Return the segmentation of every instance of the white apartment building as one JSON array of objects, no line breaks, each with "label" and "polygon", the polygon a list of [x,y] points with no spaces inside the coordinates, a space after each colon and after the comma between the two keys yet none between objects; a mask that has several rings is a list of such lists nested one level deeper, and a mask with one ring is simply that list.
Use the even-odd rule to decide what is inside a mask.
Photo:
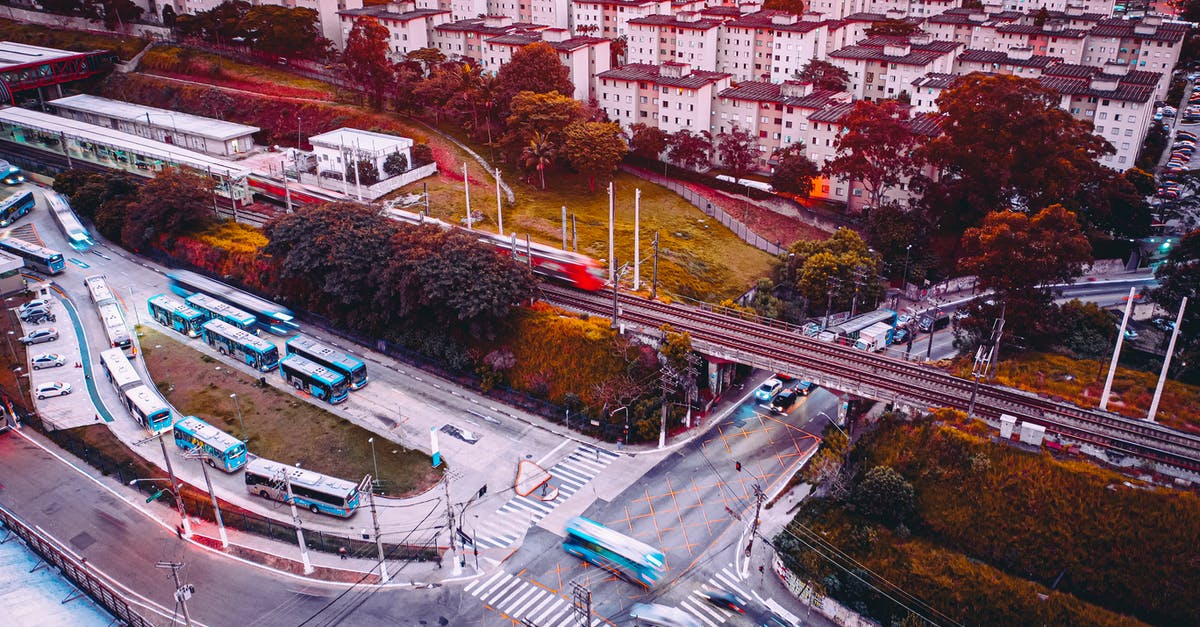
[{"label": "white apartment building", "polygon": [[570,79],[575,89],[572,97],[585,102],[598,97],[595,89],[596,75],[611,68],[611,41],[603,38],[583,36],[570,38],[567,32],[561,29],[546,29],[538,32],[516,31],[484,40],[484,53],[480,61],[484,71],[498,73],[501,66],[509,62],[516,51],[524,46],[540,41],[545,41],[557,52],[561,61],[568,69]]},{"label": "white apartment building", "polygon": [[1060,57],[1069,63],[1081,63],[1087,31],[1081,29],[1069,28],[1062,24],[1049,21],[1041,27],[1032,24],[1016,23],[985,25],[978,28],[970,46],[973,49],[1006,51],[1011,48],[1032,48],[1036,54]]},{"label": "white apartment building", "polygon": [[[1018,22],[1024,15],[1014,12],[990,14],[980,10],[961,8],[955,8],[927,18],[922,29],[937,40],[958,42],[969,48],[973,46],[976,29],[987,24],[996,25]],[[982,39],[980,43],[984,44],[984,49],[992,50],[996,41]]]},{"label": "white apartment building", "polygon": [[953,71],[958,74],[968,74],[974,72],[982,72],[995,74],[1014,75],[1026,78],[1036,79],[1041,76],[1046,68],[1052,65],[1062,63],[1062,58],[1034,54],[1030,48],[1011,48],[1007,52],[965,49],[955,60]]},{"label": "white apartment building", "polygon": [[709,129],[714,136],[730,131],[735,126],[746,129],[757,138],[759,157],[756,169],[761,172],[770,173],[777,151],[796,142],[804,143],[808,135],[809,116],[832,103],[850,102],[850,93],[825,90],[814,90],[812,84],[795,81],[788,81],[783,83],[759,82],[745,82],[720,92],[714,106],[714,115]]},{"label": "white apartment building", "polygon": [[685,128],[695,132],[706,129],[710,123],[715,96],[730,85],[730,76],[725,73],[691,69],[687,63],[668,62],[657,66],[640,64],[632,64],[598,74],[598,104],[611,120],[626,128],[637,122],[657,127],[669,134]]},{"label": "white apartment building", "polygon": [[629,20],[627,24],[628,31],[626,59],[628,63],[656,65],[670,61],[686,63],[699,70],[716,71],[720,20],[706,19],[696,12],[681,12],[674,15],[653,15]]},{"label": "white apartment building", "polygon": [[343,41],[347,41],[356,20],[368,17],[373,17],[388,30],[388,45],[392,58],[397,60],[407,53],[433,46],[433,35],[436,27],[450,22],[450,11],[430,9],[405,9],[405,5],[392,3],[339,12]]},{"label": "white apartment building", "polygon": [[1036,13],[1043,7],[1050,11],[1057,11],[1064,12],[1075,8],[1085,13],[1093,13],[1107,15],[1113,15],[1118,0],[998,0],[1000,6],[1003,10]]},{"label": "white apartment building", "polygon": [[[331,41],[340,50],[344,48],[342,23],[338,13],[342,11],[363,8],[363,0],[256,0],[253,4],[275,5],[290,8],[307,8],[317,12],[319,28],[323,36]],[[160,2],[160,7],[170,4],[178,15],[193,14],[210,10],[222,4],[225,0],[174,0],[170,2]]]},{"label": "white apartment building", "polygon": [[[1042,84],[1062,94],[1061,106],[1076,118],[1093,122],[1095,134],[1107,140],[1117,152],[1099,159],[1100,163],[1120,171],[1133,167],[1143,140],[1153,119],[1156,77],[1148,84],[1137,84],[1148,79],[1136,72],[1129,73],[1129,66],[1121,64],[1109,68],[1118,71],[1124,69],[1127,73],[1123,75],[1105,74],[1098,69],[1081,66],[1066,66],[1061,75],[1053,75],[1053,67],[1041,80]],[[1091,76],[1079,76],[1085,72]]]},{"label": "white apartment building", "polygon": [[746,15],[724,22],[718,34],[717,69],[732,75],[739,81],[763,80],[778,81],[786,80],[813,58],[820,58],[825,50],[828,33],[825,21],[817,14],[796,15],[782,11],[767,10]]},{"label": "white apartment building", "polygon": [[571,20],[571,28],[578,33],[582,28],[595,29],[589,34],[607,38],[616,38],[628,34],[628,20],[655,15],[673,14],[670,0],[571,0],[572,13]]},{"label": "white apartment building", "polygon": [[487,51],[485,40],[521,31],[533,33],[545,29],[545,25],[539,25],[514,22],[511,17],[499,15],[490,15],[483,18],[467,19],[444,23],[435,26],[432,35],[431,46],[441,51],[447,58],[469,60],[482,63]]},{"label": "white apartment building", "polygon": [[929,113],[938,111],[937,99],[945,89],[950,88],[960,78],[960,74],[932,72],[917,78],[913,81],[910,102],[914,115],[920,113]]},{"label": "white apartment building", "polygon": [[873,37],[829,54],[829,61],[845,69],[850,74],[850,91],[856,98],[873,100],[897,98],[908,91],[914,80],[930,72],[949,73],[953,71],[955,56],[962,44],[946,41],[935,41],[927,35],[919,35],[908,38],[896,37]]},{"label": "white apartment building", "polygon": [[898,12],[911,17],[924,18],[942,13],[946,11],[957,7],[961,4],[961,0],[871,0],[866,10],[873,13],[881,13]]},{"label": "white apartment building", "polygon": [[1156,99],[1164,99],[1169,88],[1170,74],[1178,60],[1188,28],[1186,24],[1164,22],[1159,16],[1148,16],[1138,20],[1104,19],[1087,33],[1084,54],[1081,63],[1099,67],[1111,62],[1124,63],[1135,69],[1161,73],[1161,79],[1156,88]]}]

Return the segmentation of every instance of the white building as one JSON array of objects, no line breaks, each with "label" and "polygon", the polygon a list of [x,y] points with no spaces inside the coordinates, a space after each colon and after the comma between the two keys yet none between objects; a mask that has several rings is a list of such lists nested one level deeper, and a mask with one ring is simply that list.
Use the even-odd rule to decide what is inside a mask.
[{"label": "white building", "polygon": [[339,178],[346,173],[348,160],[369,161],[374,164],[381,177],[385,176],[384,164],[388,156],[395,153],[402,154],[411,169],[412,165],[411,149],[414,143],[412,139],[357,129],[341,128],[329,132],[310,137],[309,142],[313,147],[313,152],[316,156],[318,172],[337,172]]},{"label": "white building", "polygon": [[634,123],[656,126],[669,134],[682,129],[698,132],[709,127],[715,95],[729,86],[730,77],[727,73],[693,70],[688,64],[669,62],[658,66],[633,64],[599,74],[598,104],[612,120],[626,129]]},{"label": "white building", "polygon": [[379,5],[339,12],[343,41],[347,41],[356,20],[368,17],[373,17],[388,30],[388,47],[393,59],[398,59],[408,53],[424,48],[433,47],[433,33],[437,27],[450,22],[451,16],[449,11],[434,9],[413,9],[411,4],[390,3],[385,5]]},{"label": "white building", "polygon": [[681,12],[674,15],[653,15],[629,20],[627,24],[628,31],[626,59],[628,63],[655,65],[671,61],[686,63],[697,69],[716,72],[720,20],[703,18],[698,12]]},{"label": "white building", "polygon": [[897,98],[908,91],[914,80],[931,72],[949,73],[953,71],[955,55],[962,44],[946,41],[935,41],[926,34],[907,38],[883,36],[870,38],[856,44],[830,53],[829,61],[845,69],[850,74],[850,90],[855,97],[875,100]]},{"label": "white building", "polygon": [[[280,6],[288,8],[303,8],[315,10],[318,16],[318,26],[323,36],[333,42],[339,51],[344,48],[345,43],[339,11],[363,8],[363,0],[256,0],[252,4]],[[222,4],[225,0],[172,0],[159,3],[160,7],[171,5],[177,15],[198,13],[210,10]]]}]

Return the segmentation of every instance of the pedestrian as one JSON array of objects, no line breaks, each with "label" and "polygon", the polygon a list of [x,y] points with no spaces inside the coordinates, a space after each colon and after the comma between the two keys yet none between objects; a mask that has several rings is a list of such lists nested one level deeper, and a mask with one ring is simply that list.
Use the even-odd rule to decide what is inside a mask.
[{"label": "pedestrian", "polygon": [[181,540],[183,539],[183,529],[181,525],[177,525],[176,529],[178,538]]},{"label": "pedestrian", "polygon": [[347,556],[348,551],[347,551],[346,547],[342,546],[343,547],[339,547],[338,552],[340,559],[345,560],[347,559],[348,555]]},{"label": "pedestrian", "polygon": [[758,567],[758,571],[762,574],[764,573],[764,567],[763,565],[759,565]]}]

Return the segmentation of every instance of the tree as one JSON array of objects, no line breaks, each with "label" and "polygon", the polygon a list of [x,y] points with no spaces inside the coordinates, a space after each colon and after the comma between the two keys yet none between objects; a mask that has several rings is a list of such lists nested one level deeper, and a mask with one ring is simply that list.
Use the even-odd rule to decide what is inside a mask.
[{"label": "tree", "polygon": [[369,94],[372,106],[378,109],[382,104],[383,93],[392,79],[392,69],[388,54],[388,30],[372,17],[355,20],[349,35],[343,55],[347,68],[348,79],[360,86]]},{"label": "tree", "polygon": [[502,110],[508,110],[510,101],[518,94],[525,91],[540,94],[552,92],[569,95],[574,94],[574,86],[569,78],[569,71],[559,58],[558,53],[547,42],[535,42],[517,50],[510,61],[502,66],[498,74],[498,83],[497,102]]},{"label": "tree", "polygon": [[808,197],[813,188],[813,180],[820,175],[820,169],[812,160],[807,157],[803,143],[793,143],[776,154],[777,162],[771,175],[770,182],[773,188],[779,192]]},{"label": "tree", "polygon": [[1049,11],[1045,5],[1042,5],[1036,13],[1034,17],[1034,27],[1043,28],[1050,17]]},{"label": "tree", "polygon": [[920,31],[920,23],[911,22],[905,19],[886,19],[875,23],[867,30],[867,34],[874,36],[884,36],[907,37],[912,35]]},{"label": "tree", "polygon": [[671,135],[669,142],[668,159],[683,169],[694,170],[707,169],[711,162],[711,155],[713,148],[711,136],[708,131],[694,133],[687,129],[682,129]]},{"label": "tree", "polygon": [[1110,352],[1118,331],[1109,312],[1093,302],[1084,303],[1074,299],[1057,308],[1057,315],[1050,317],[1050,336],[1057,339],[1057,344],[1080,358],[1091,359],[1102,358]]},{"label": "tree", "polygon": [[850,309],[855,302],[859,304],[871,302],[882,297],[885,292],[884,285],[878,280],[878,260],[856,231],[846,228],[840,228],[826,241],[799,240],[789,249],[790,254],[784,259],[780,275],[793,281],[794,288],[815,308],[818,303],[822,306],[827,302],[827,295],[832,294],[832,306],[835,310]]},{"label": "tree", "polygon": [[1157,188],[1157,184],[1154,175],[1138,167],[1134,167],[1125,171],[1122,175],[1125,180],[1129,182],[1140,195],[1147,196],[1154,194]]},{"label": "tree", "polygon": [[1079,193],[1080,215],[1088,226],[1107,232],[1115,236],[1127,238],[1141,237],[1149,234],[1152,220],[1151,208],[1145,197],[1128,177],[1109,170],[1099,172],[1099,180],[1090,183]]},{"label": "tree", "polygon": [[721,161],[735,181],[739,181],[753,169],[759,154],[757,140],[749,131],[735,124],[728,133],[723,133],[717,136],[717,151]]},{"label": "tree", "polygon": [[853,501],[859,512],[866,516],[891,524],[903,523],[915,510],[915,491],[912,485],[899,473],[889,466],[877,466],[872,468],[856,486],[853,493]]},{"label": "tree", "polygon": [[968,229],[962,238],[963,256],[959,261],[959,267],[964,273],[977,275],[979,288],[994,290],[1001,302],[1019,294],[1021,300],[1032,304],[1050,302],[1049,284],[1069,282],[1080,275],[1085,264],[1091,262],[1091,248],[1074,213],[1059,205],[1052,205],[1031,216],[1013,211],[994,212],[988,215],[980,226]]},{"label": "tree", "polygon": [[803,14],[806,6],[804,0],[766,0],[763,5],[763,10],[779,10],[788,12],[797,15]]},{"label": "tree", "polygon": [[122,27],[139,20],[144,12],[143,8],[138,6],[129,0],[100,0],[97,4],[97,12],[101,14],[106,27],[111,28]]},{"label": "tree", "polygon": [[887,203],[875,208],[868,214],[865,235],[872,248],[880,254],[891,278],[904,280],[906,267],[908,279],[919,284],[927,269],[935,264],[936,260],[929,256],[927,226],[916,212],[909,211],[895,203]]},{"label": "tree", "polygon": [[794,75],[798,80],[812,84],[815,90],[827,90],[840,92],[845,91],[849,83],[849,73],[841,67],[820,59],[812,59],[799,71]]},{"label": "tree", "polygon": [[564,154],[574,169],[588,177],[590,191],[595,192],[597,177],[606,180],[611,179],[619,163],[629,151],[619,124],[607,122],[576,122],[565,129]]},{"label": "tree", "polygon": [[867,192],[869,207],[881,207],[889,190],[910,179],[920,171],[921,163],[913,153],[920,144],[920,138],[912,130],[908,122],[907,108],[895,101],[874,102],[862,100],[857,102],[854,108],[844,120],[845,131],[837,140],[835,157],[824,166],[826,174],[861,183]]},{"label": "tree", "polygon": [[387,156],[383,165],[384,172],[390,177],[398,176],[408,170],[408,158],[402,153],[398,151]]},{"label": "tree", "polygon": [[[368,186],[373,185],[379,181],[379,173],[374,161],[364,159],[360,159],[355,161],[346,163],[345,171],[346,181],[349,183],[356,183]],[[355,176],[354,165],[357,165],[357,177]]]},{"label": "tree", "polygon": [[432,108],[435,114],[435,124],[440,125],[441,115],[458,93],[460,89],[460,79],[454,71],[441,68],[437,68],[430,77],[416,83],[413,92],[419,102],[428,108]]},{"label": "tree", "polygon": [[937,102],[943,117],[942,134],[931,141],[925,154],[941,171],[941,176],[927,188],[924,201],[945,232],[953,232],[963,226],[973,226],[989,212],[1014,206],[1035,212],[1057,202],[1073,206],[1080,190],[1104,177],[1096,159],[1114,150],[1106,141],[1092,133],[1091,123],[1078,121],[1060,106],[1061,95],[1035,80],[1011,76],[974,73],[959,79],[956,85],[942,93]]},{"label": "tree", "polygon": [[655,126],[651,126],[641,123],[636,123],[630,126],[630,149],[637,155],[647,159],[658,159],[663,151],[667,148],[669,136],[666,132]]},{"label": "tree", "polygon": [[554,91],[547,93],[538,93],[526,91],[518,94],[511,99],[507,121],[507,129],[500,142],[510,157],[518,156],[532,139],[535,133],[541,134],[546,141],[556,146],[562,146],[565,140],[563,132],[569,125],[583,118],[582,105],[571,97]]},{"label": "tree", "polygon": [[557,154],[557,147],[548,140],[547,136],[535,131],[528,145],[523,149],[520,161],[520,165],[527,173],[531,170],[535,170],[539,176],[541,189],[545,190],[545,170],[552,165]]},{"label": "tree", "polygon": [[431,147],[427,144],[423,143],[419,143],[414,145],[411,152],[413,163],[413,167],[416,167],[434,162],[434,156]]},{"label": "tree", "polygon": [[176,168],[166,168],[139,188],[135,199],[128,205],[125,223],[121,233],[121,240],[124,245],[136,251],[160,235],[170,236],[202,229],[213,222],[213,179]]},{"label": "tree", "polygon": [[439,66],[447,60],[446,56],[438,49],[430,47],[426,47],[407,53],[406,59],[420,63],[424,71],[424,75],[428,76],[432,74],[434,68]]},{"label": "tree", "polygon": [[1166,260],[1158,268],[1155,273],[1159,286],[1150,292],[1150,298],[1164,308],[1171,316],[1175,316],[1184,297],[1189,299],[1179,331],[1179,338],[1181,354],[1174,361],[1176,371],[1181,378],[1194,379],[1196,374],[1200,372],[1200,229],[1186,234],[1171,251]]},{"label": "tree", "polygon": [[320,28],[319,15],[316,10],[305,8],[289,8],[281,6],[264,4],[251,7],[247,12],[242,22],[245,32],[252,33],[250,41],[257,50],[270,54],[291,57],[316,58],[324,58],[333,44],[324,38]]}]

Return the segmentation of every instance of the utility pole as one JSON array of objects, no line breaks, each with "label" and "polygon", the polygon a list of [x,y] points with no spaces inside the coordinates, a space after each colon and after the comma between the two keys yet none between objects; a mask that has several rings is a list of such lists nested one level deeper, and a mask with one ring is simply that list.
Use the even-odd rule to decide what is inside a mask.
[{"label": "utility pole", "polygon": [[854,273],[854,294],[852,300],[852,306],[850,316],[852,318],[856,317],[857,309],[857,305],[860,287],[864,284],[866,276],[866,269],[862,266],[857,266]]},{"label": "utility pole", "polygon": [[456,540],[455,521],[450,491],[450,483],[453,477],[453,473],[447,472],[445,476],[444,487],[445,487],[446,499],[447,528],[449,532],[449,545],[452,562],[452,576],[457,576],[461,574],[461,566],[459,559]]},{"label": "utility pole", "polygon": [[576,253],[578,252],[578,241],[576,225],[576,218],[575,214],[571,214],[572,251]]},{"label": "utility pole", "polygon": [[745,555],[748,559],[751,556],[754,539],[758,532],[760,521],[761,508],[766,496],[759,484],[755,482],[753,489],[756,501],[756,507],[754,516],[751,522],[749,537],[745,550]]},{"label": "utility pole", "polygon": [[566,252],[567,248],[567,219],[566,208],[564,204],[561,208],[562,249]]},{"label": "utility pole", "polygon": [[989,337],[977,350],[971,375],[974,381],[968,408],[968,419],[972,418],[980,379],[985,376],[992,363],[996,346],[1003,329],[1004,319],[1000,318],[994,322],[993,331]]},{"label": "utility pole", "polygon": [[384,551],[380,534],[380,529],[378,516],[373,496],[372,481],[372,477],[369,474],[360,485],[360,494],[364,485],[367,487],[368,498],[372,519],[380,566],[381,578],[381,582],[385,584],[389,582],[389,575],[387,570]]},{"label": "utility pole", "polygon": [[497,216],[498,224],[497,229],[497,233],[502,236],[504,235],[503,222],[503,218],[501,198],[501,176],[500,171],[497,167],[495,170],[496,188]]},{"label": "utility pole", "polygon": [[202,473],[204,479],[214,507],[215,518],[218,528],[221,545],[222,549],[229,549],[229,544],[218,500],[216,496],[207,470],[206,455],[198,448],[194,448],[185,453],[185,456],[190,459],[195,459],[200,462]]},{"label": "utility pole", "polygon": [[290,467],[285,465],[280,471],[281,478],[285,485],[287,496],[301,554],[304,574],[310,574],[315,571],[310,560],[307,547],[304,539],[302,527],[302,522],[298,515],[289,475]]},{"label": "utility pole", "polygon": [[622,277],[628,266],[617,269],[612,284],[612,316],[611,329],[619,329],[619,283]]},{"label": "utility pole", "polygon": [[[292,200],[288,183],[288,177],[286,171],[286,162],[281,159],[281,170],[285,195],[286,209],[288,213],[293,213],[293,209]],[[299,181],[299,175],[298,166],[297,167],[297,177]]]},{"label": "utility pole", "polygon": [[835,277],[829,277],[827,283],[827,306],[825,318],[823,326],[827,330],[829,326],[829,320],[831,312],[833,294],[835,287],[840,287],[840,281]]},{"label": "utility pole", "polygon": [[183,585],[180,581],[178,574],[179,570],[184,567],[183,563],[160,561],[156,563],[156,568],[165,569],[170,569],[175,583],[176,589],[174,596],[175,600],[179,603],[184,618],[184,622],[187,627],[192,627],[193,625],[186,602],[195,593],[195,588],[192,584]]},{"label": "utility pole", "polygon": [[930,324],[928,341],[927,346],[927,351],[925,360],[928,362],[931,358],[931,354],[933,339],[937,329],[937,322],[940,317],[940,307],[935,307],[933,319]]},{"label": "utility pole", "polygon": [[[665,356],[660,352],[658,356],[660,363],[661,412],[659,441],[658,448],[665,448],[666,440],[668,405],[667,398],[668,393],[676,388],[679,382],[680,376],[667,360]],[[665,331],[662,337],[663,345],[668,340]]]},{"label": "utility pole", "polygon": [[466,217],[468,230],[473,230],[473,226],[470,203],[469,180],[467,165],[464,161],[463,165],[464,187],[466,206]]},{"label": "utility pole", "polygon": [[1165,356],[1159,379],[1156,387],[1152,402],[1147,415],[1147,420],[1153,423],[1156,414],[1165,382],[1167,377],[1168,371],[1182,323],[1182,318],[1188,302],[1188,298],[1183,296]]},{"label": "utility pole", "polygon": [[658,274],[659,244],[659,234],[656,230],[653,241],[653,249],[654,253],[653,262],[652,287],[650,298],[653,301],[656,297],[657,292]]},{"label": "utility pole", "polygon": [[635,188],[635,219],[634,242],[634,270],[633,289],[636,293],[640,288],[640,199],[641,193],[640,188]]},{"label": "utility pole", "polygon": [[1126,300],[1126,305],[1110,364],[1105,384],[1099,402],[1099,409],[1103,410],[1107,410],[1108,401],[1111,392],[1111,388],[1118,362],[1119,355],[1122,345],[1128,321],[1131,315],[1134,300],[1135,300],[1136,287],[1131,287],[1129,294]]},{"label": "utility pole", "polygon": [[616,266],[615,262],[614,243],[614,223],[615,219],[614,190],[613,184],[611,181],[608,186],[609,208],[609,242],[608,251],[609,277],[611,281],[615,281]]},{"label": "utility pole", "polygon": [[185,537],[191,538],[192,532],[183,501],[180,494],[180,485],[177,481],[173,472],[173,468],[164,441],[163,434],[158,434],[157,438],[160,443],[165,462],[172,491],[175,497],[177,506],[181,517],[181,526]]},{"label": "utility pole", "polygon": [[572,606],[577,624],[581,627],[589,627],[591,620],[591,591],[584,585],[572,580],[571,584],[572,590]]}]

